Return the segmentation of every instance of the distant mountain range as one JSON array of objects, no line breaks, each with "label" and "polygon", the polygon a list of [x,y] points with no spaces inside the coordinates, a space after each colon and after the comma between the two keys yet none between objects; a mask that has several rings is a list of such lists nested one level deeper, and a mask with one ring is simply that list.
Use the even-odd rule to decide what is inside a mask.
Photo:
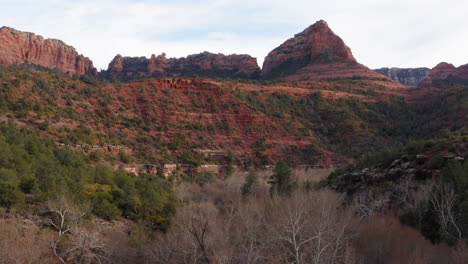
[{"label": "distant mountain range", "polygon": [[453,65],[443,63],[435,67],[432,75],[429,68],[402,69],[398,68],[383,68],[373,71],[357,62],[350,49],[339,36],[333,33],[325,21],[320,20],[271,51],[265,59],[261,70],[256,59],[248,55],[231,55],[215,54],[207,52],[188,56],[184,58],[167,58],[164,53],[158,56],[152,55],[149,59],[145,57],[126,57],[118,54],[110,63],[108,69],[98,73],[90,59],[80,54],[72,47],[59,40],[51,39],[45,39],[32,33],[23,32],[7,27],[0,28],[0,64],[9,65],[26,63],[39,65],[73,75],[90,74],[108,79],[123,81],[129,81],[147,78],[170,77],[198,77],[242,79],[252,79],[315,80],[337,78],[387,78],[408,86],[416,86],[425,80],[424,85],[432,84],[435,79],[445,79],[452,75],[458,81],[468,78],[468,66],[462,66],[455,70]]}]

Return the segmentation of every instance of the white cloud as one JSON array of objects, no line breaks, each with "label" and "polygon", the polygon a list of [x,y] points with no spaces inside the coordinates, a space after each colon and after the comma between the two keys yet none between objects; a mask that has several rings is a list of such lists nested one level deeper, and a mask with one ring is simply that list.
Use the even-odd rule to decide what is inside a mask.
[{"label": "white cloud", "polygon": [[249,54],[258,58],[260,65],[269,51],[319,19],[325,19],[336,33],[343,38],[359,61],[371,67],[393,66],[406,67],[426,66],[431,67],[441,61],[448,61],[457,65],[468,63],[468,33],[468,22],[465,18],[468,2],[456,0],[415,0],[411,1],[391,0],[332,0],[326,1],[296,0],[283,1],[277,0],[199,0],[195,1],[175,0],[171,1],[91,0],[44,0],[40,1],[24,0],[8,1],[0,0],[2,23],[20,30],[31,31],[49,37],[61,39],[92,59],[98,68],[106,68],[111,59],[118,53],[129,56],[148,56],[165,52],[173,58],[204,51],[227,53]]}]

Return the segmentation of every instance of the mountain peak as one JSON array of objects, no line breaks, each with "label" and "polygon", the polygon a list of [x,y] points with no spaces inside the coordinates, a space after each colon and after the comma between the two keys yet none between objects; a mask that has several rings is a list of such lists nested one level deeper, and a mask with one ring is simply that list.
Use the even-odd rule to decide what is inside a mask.
[{"label": "mountain peak", "polygon": [[329,28],[329,27],[328,23],[324,20],[319,20],[310,26],[309,27],[309,28],[314,27],[324,27]]},{"label": "mountain peak", "polygon": [[271,51],[265,59],[262,70],[262,76],[265,78],[307,79],[313,79],[334,78],[358,76],[376,78],[387,78],[375,72],[362,65],[358,64],[352,53],[350,48],[346,45],[342,39],[331,30],[327,22],[323,20],[319,20],[278,47]]}]

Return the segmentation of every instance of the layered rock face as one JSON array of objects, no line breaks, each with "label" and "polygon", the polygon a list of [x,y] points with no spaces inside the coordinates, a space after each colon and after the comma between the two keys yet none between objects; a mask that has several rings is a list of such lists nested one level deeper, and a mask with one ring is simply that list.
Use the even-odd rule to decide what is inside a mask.
[{"label": "layered rock face", "polygon": [[81,55],[72,47],[59,40],[51,39],[46,39],[33,33],[23,32],[7,27],[2,27],[0,30],[0,63],[7,66],[26,63],[39,65],[53,69],[57,69],[62,72],[70,74],[82,75],[86,73],[97,73],[90,59]]},{"label": "layered rock face", "polygon": [[468,64],[463,65],[457,68],[452,64],[447,63],[443,61],[433,68],[430,72],[427,79],[426,79],[419,84],[422,86],[448,86],[458,84],[456,83],[468,84]]},{"label": "layered rock face", "polygon": [[397,68],[394,67],[390,68],[386,68],[376,69],[375,71],[388,77],[393,80],[398,82],[404,85],[411,86],[417,86],[422,81],[428,78],[431,69],[422,67],[423,68]]},{"label": "layered rock face", "polygon": [[119,78],[126,81],[144,77],[159,77],[163,76],[178,77],[191,77],[195,76],[208,77],[241,78],[257,78],[260,74],[260,69],[255,58],[247,55],[230,55],[216,54],[205,52],[203,53],[189,56],[185,58],[167,58],[164,53],[158,56],[153,55],[148,59],[145,57],[124,57],[117,55],[110,64],[107,72],[112,76]]},{"label": "layered rock face", "polygon": [[306,79],[344,78],[356,76],[376,78],[385,78],[385,76],[379,74],[358,63],[354,57],[349,47],[345,44],[343,40],[333,32],[325,21],[322,20],[317,22],[270,52],[265,59],[262,70],[262,77],[267,79],[274,78],[293,79],[291,80]]}]

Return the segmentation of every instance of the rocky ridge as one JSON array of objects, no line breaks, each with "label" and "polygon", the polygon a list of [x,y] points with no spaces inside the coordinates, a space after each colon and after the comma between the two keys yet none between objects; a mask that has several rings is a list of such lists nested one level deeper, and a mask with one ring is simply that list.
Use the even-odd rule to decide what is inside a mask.
[{"label": "rocky ridge", "polygon": [[468,64],[463,65],[456,67],[452,64],[444,62],[441,62],[432,69],[429,74],[427,79],[420,83],[421,86],[448,86],[456,84],[468,84]]},{"label": "rocky ridge", "polygon": [[59,40],[53,39],[45,39],[41,36],[32,33],[19,31],[8,27],[2,27],[0,30],[0,63],[7,66],[26,63],[39,65],[73,75],[82,75],[88,73],[97,73],[93,65],[92,61],[88,58],[81,55],[72,47]]},{"label": "rocky ridge", "polygon": [[126,81],[140,78],[169,76],[170,77],[192,77],[196,76],[230,78],[257,78],[260,74],[260,69],[255,58],[248,55],[227,55],[205,52],[200,54],[190,55],[185,58],[167,58],[165,54],[157,55],[152,55],[149,59],[145,57],[125,57],[118,55],[113,59],[108,68],[107,73],[114,77]]},{"label": "rocky ridge", "polygon": [[427,78],[428,78],[431,69],[422,67],[420,68],[399,68],[393,67],[391,68],[384,68],[376,69],[375,71],[388,77],[393,80],[398,82],[404,85],[411,86],[417,86],[421,82]]}]

